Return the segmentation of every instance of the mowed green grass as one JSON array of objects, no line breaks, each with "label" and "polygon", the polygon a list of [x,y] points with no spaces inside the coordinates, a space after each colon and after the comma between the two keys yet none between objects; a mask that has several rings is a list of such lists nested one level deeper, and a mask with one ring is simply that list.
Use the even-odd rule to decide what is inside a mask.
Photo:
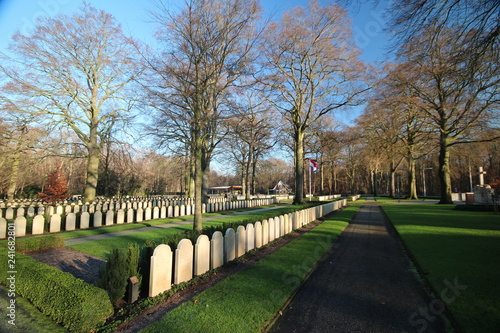
[{"label": "mowed green grass", "polygon": [[455,211],[453,205],[391,205],[382,207],[420,267],[436,293],[447,305],[457,322],[464,332],[499,332],[500,326],[500,215],[484,212]]},{"label": "mowed green grass", "polygon": [[[156,228],[152,230],[138,232],[133,234],[82,243],[68,246],[75,250],[87,253],[100,258],[106,260],[109,252],[114,248],[126,248],[128,244],[135,243],[139,244],[140,246],[144,245],[146,241],[152,241],[160,245],[165,239],[179,235],[188,231],[192,230],[192,222],[185,225],[168,228]],[[273,215],[277,216],[288,213],[292,209],[299,207],[297,206],[289,206],[270,210],[237,215],[224,217],[223,215],[218,219],[211,220],[203,222],[203,227],[220,226],[224,223],[243,221],[249,219],[259,220],[260,218],[264,219],[266,216]],[[191,217],[186,219],[193,219]]]},{"label": "mowed green grass", "polygon": [[15,322],[14,320],[15,325],[9,324],[9,322],[12,318],[6,316],[11,311],[6,307],[12,306],[10,302],[11,298],[9,297],[7,288],[0,284],[0,307],[2,310],[2,317],[0,320],[0,332],[19,333],[31,332],[44,333],[63,333],[67,331],[61,326],[54,322],[48,317],[42,313],[27,300],[19,296],[15,297]]},{"label": "mowed green grass", "polygon": [[323,223],[242,271],[225,279],[213,287],[205,291],[166,314],[161,320],[149,326],[141,332],[218,332],[260,332],[272,319],[296,290],[305,278],[330,247],[357,211],[359,207],[350,207],[328,218]]}]

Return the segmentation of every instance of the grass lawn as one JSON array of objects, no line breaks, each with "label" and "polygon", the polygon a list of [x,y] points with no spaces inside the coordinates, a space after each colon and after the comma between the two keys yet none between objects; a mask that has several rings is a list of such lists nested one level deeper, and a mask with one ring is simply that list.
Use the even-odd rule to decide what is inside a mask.
[{"label": "grass lawn", "polygon": [[[72,238],[81,237],[114,232],[151,226],[181,221],[185,221],[192,220],[194,216],[190,215],[189,216],[185,216],[173,218],[149,220],[141,222],[130,223],[126,223],[118,225],[109,226],[105,226],[97,228],[86,229],[82,229],[74,231],[64,232],[60,233],[63,238]],[[279,204],[272,204],[274,205],[263,206],[226,211],[223,211],[211,213],[207,213],[203,214],[204,218],[208,217],[221,216],[247,211],[266,208],[271,208],[275,206],[279,206]]]},{"label": "grass lawn", "polygon": [[37,333],[63,333],[67,331],[64,328],[51,320],[50,318],[43,314],[27,300],[19,296],[16,297],[15,310],[15,326],[8,323],[11,318],[7,317],[7,308],[10,304],[10,299],[4,285],[0,285],[0,307],[2,310],[2,317],[0,321],[0,332],[20,333],[33,332],[35,328]]},{"label": "grass lawn", "polygon": [[270,255],[238,273],[227,278],[213,287],[197,295],[195,299],[184,303],[180,306],[169,312],[159,321],[149,326],[141,332],[164,332],[168,327],[168,332],[260,332],[272,319],[296,290],[304,279],[329,248],[354,215],[359,207],[350,207],[330,217],[324,222]]},{"label": "grass lawn", "polygon": [[500,216],[485,212],[454,211],[454,205],[398,205],[382,206],[385,212],[398,231],[407,247],[418,263],[434,290],[448,306],[455,319],[464,332],[499,332],[500,324]]},{"label": "grass lawn", "polygon": [[[78,251],[84,252],[89,254],[106,260],[109,252],[114,248],[123,248],[132,243],[137,243],[142,246],[147,241],[153,241],[157,244],[160,244],[167,238],[173,237],[182,233],[192,230],[192,224],[186,224],[186,225],[140,232],[128,235],[114,237],[96,241],[93,241],[67,246]],[[251,219],[255,221],[266,219],[270,216],[277,216],[291,212],[293,209],[297,209],[300,206],[289,206],[266,211],[254,212],[232,216],[225,217],[221,215],[220,219],[216,219],[203,222],[203,227],[220,226],[224,223],[238,222]],[[185,217],[185,221],[193,218],[191,217]],[[179,222],[179,219],[174,220]]]}]

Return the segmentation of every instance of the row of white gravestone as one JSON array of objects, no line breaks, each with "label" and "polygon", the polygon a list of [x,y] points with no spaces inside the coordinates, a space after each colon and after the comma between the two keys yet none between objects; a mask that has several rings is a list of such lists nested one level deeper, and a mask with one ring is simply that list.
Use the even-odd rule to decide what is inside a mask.
[{"label": "row of white gravestone", "polygon": [[[25,216],[29,218],[39,215],[46,214],[50,216],[56,214],[62,215],[64,214],[73,213],[77,214],[81,212],[87,212],[92,213],[99,211],[105,213],[110,210],[116,211],[120,209],[127,210],[132,209],[136,210],[140,208],[145,209],[149,208],[153,209],[156,208],[160,209],[164,207],[187,206],[192,206],[192,204],[184,204],[185,199],[181,201],[177,201],[177,203],[171,202],[157,206],[149,202],[122,203],[121,205],[107,204],[87,204],[81,205],[75,204],[63,206],[61,205],[55,206],[31,206],[14,208],[16,207],[10,207],[0,210],[0,217],[4,217],[6,219],[13,219],[19,216]],[[228,209],[234,209],[232,207],[240,208],[246,205],[246,206],[251,207],[256,206],[255,202],[262,202],[263,205],[271,203],[277,203],[278,201],[273,198],[261,199],[234,201],[216,201],[207,203],[205,207],[213,212]]]},{"label": "row of white gravestone", "polygon": [[239,226],[236,231],[232,228],[226,229],[224,237],[220,230],[214,233],[211,240],[205,235],[199,236],[194,247],[190,240],[184,238],[177,244],[177,249],[173,252],[168,245],[163,244],[156,247],[151,258],[149,289],[148,297],[153,297],[171,288],[172,284],[178,284],[190,280],[195,276],[203,274],[243,255],[249,251],[262,246],[282,236],[340,208],[347,205],[347,199],[342,200],[303,210],[290,214],[284,215],[245,226]]},{"label": "row of white gravestone", "polygon": [[[146,221],[154,219],[194,215],[194,205],[182,205],[180,206],[158,207],[142,209],[143,208],[134,209],[130,208],[126,210],[120,209],[116,211],[109,210],[105,213],[97,211],[92,214],[88,212],[74,213],[67,213],[63,222],[60,214],[51,215],[46,228],[44,215],[35,215],[31,226],[31,230],[27,230],[27,225],[26,218],[21,215],[16,217],[14,224],[16,227],[16,236],[21,237],[28,234],[35,235],[43,234],[46,230],[50,233],[59,232],[63,230],[70,231],[77,229],[86,229],[90,227],[94,227],[109,226],[115,224],[129,223]],[[247,208],[266,205],[274,203],[274,199],[260,199],[251,201],[237,201],[222,203],[214,203],[202,206],[203,213],[208,212],[214,212],[232,209]],[[5,218],[0,217],[0,240],[7,237],[7,223]]]},{"label": "row of white gravestone", "polygon": [[[148,199],[144,198],[139,200],[115,199],[101,200],[97,200],[91,203],[82,203],[81,201],[74,203],[65,202],[54,207],[49,205],[45,205],[38,201],[6,202],[0,202],[0,209],[5,209],[10,208],[14,209],[22,208],[26,211],[31,208],[35,210],[34,215],[39,214],[43,214],[46,206],[50,209],[52,208],[55,211],[48,211],[48,215],[57,214],[68,213],[72,212],[77,213],[81,211],[87,211],[91,213],[97,210],[104,212],[108,210],[128,209],[130,208],[137,209],[139,208],[171,206],[180,205],[194,205],[194,199],[190,198]],[[221,196],[215,198],[209,198],[207,203],[224,203],[230,200]]]}]

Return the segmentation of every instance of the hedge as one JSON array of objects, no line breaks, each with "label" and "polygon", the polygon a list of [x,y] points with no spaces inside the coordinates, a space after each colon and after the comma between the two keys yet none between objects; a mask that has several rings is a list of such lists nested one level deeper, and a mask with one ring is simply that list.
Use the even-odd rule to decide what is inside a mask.
[{"label": "hedge", "polygon": [[[69,331],[87,333],[92,331],[113,314],[113,308],[106,291],[86,283],[70,274],[61,271],[20,253],[16,253],[15,262],[15,285],[16,293],[31,301],[40,311],[62,325]],[[0,247],[0,265],[4,266],[8,261],[8,251]],[[0,275],[0,282],[9,286],[11,281],[7,281],[7,269],[2,269]]]},{"label": "hedge", "polygon": [[[36,251],[51,248],[64,246],[64,240],[61,235],[53,235],[51,236],[47,236],[31,238],[16,238],[16,242],[15,245],[16,251],[23,252]],[[7,246],[7,242],[5,242],[5,246]]]}]

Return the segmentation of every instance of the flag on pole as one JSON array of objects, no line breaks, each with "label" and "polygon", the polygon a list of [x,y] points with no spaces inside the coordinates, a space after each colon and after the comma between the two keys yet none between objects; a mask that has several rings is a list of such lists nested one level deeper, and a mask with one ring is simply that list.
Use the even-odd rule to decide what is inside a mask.
[{"label": "flag on pole", "polygon": [[315,160],[311,159],[309,159],[310,163],[310,167],[313,172],[316,173],[317,171],[317,169],[319,165],[317,164]]}]

